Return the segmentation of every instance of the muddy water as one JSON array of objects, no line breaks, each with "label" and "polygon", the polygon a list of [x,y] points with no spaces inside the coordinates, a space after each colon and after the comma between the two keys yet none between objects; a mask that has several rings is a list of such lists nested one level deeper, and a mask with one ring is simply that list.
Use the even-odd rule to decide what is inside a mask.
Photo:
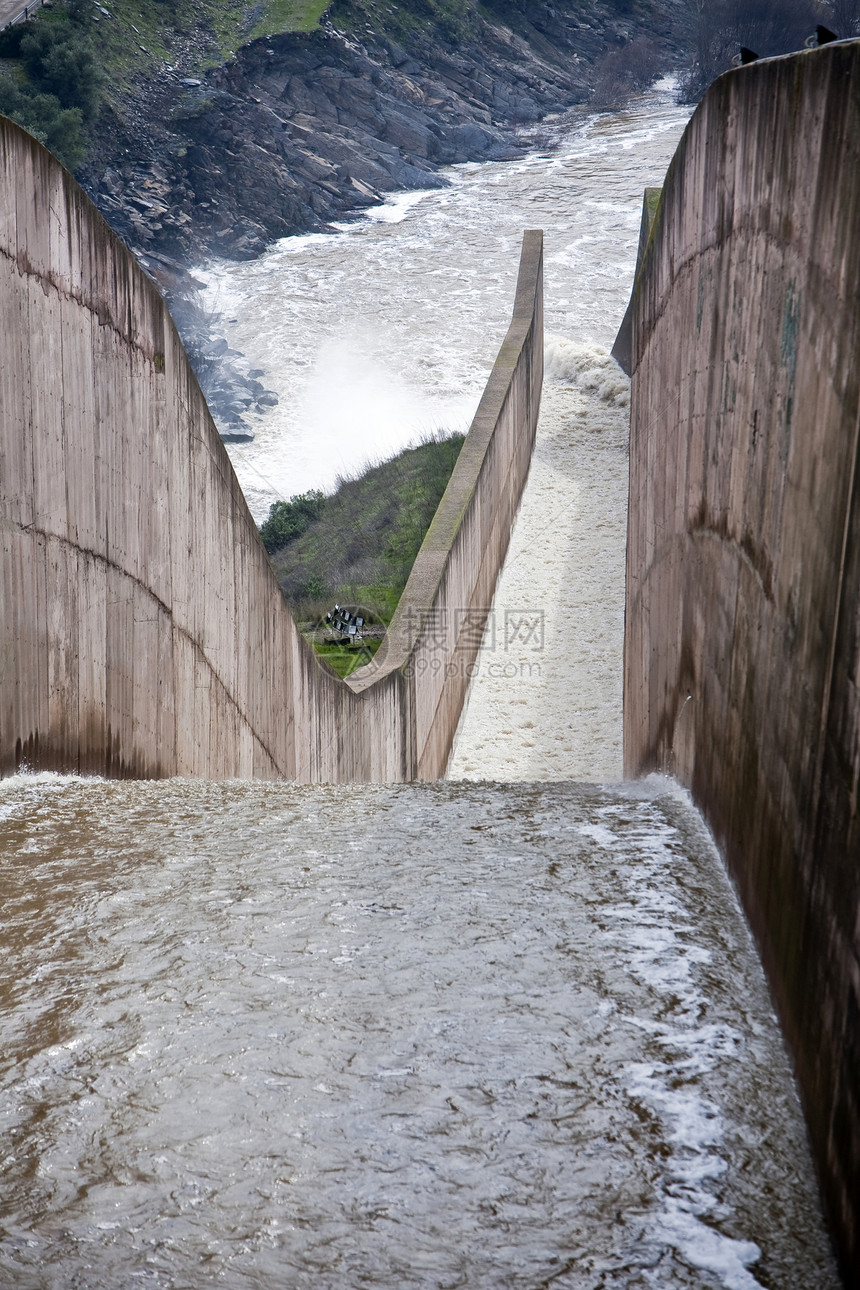
[{"label": "muddy water", "polygon": [[510,318],[523,228],[542,228],[545,236],[545,315],[547,331],[567,341],[611,347],[629,297],[638,244],[643,188],[661,182],[690,111],[675,104],[671,86],[663,83],[622,113],[588,114],[581,110],[539,127],[542,144],[517,161],[446,168],[447,188],[400,195],[334,233],[283,239],[253,263],[214,265],[199,274],[209,283],[208,302],[223,315],[223,334],[280,397],[280,404],[253,421],[254,442],[228,445],[231,457],[256,519],[263,520],[272,501],[316,487],[330,492],[338,475],[357,472],[370,460],[388,457],[431,431],[468,429]]},{"label": "muddy water", "polygon": [[569,785],[435,785],[343,789],[183,782],[123,784],[32,776],[0,783],[0,854],[3,858],[0,1286],[121,1290],[142,1286],[269,1290],[356,1287],[576,1287],[835,1287],[795,1094],[760,970],[732,892],[697,815],[670,782],[655,779],[618,789]]}]

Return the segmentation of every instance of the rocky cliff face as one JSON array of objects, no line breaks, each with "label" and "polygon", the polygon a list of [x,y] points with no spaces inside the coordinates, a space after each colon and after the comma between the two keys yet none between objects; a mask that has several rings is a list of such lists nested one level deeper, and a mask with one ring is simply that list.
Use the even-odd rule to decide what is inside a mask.
[{"label": "rocky cliff face", "polygon": [[239,49],[235,59],[201,77],[184,74],[193,63],[193,48],[147,83],[122,115],[106,113],[92,163],[83,174],[85,187],[118,232],[168,288],[179,267],[212,257],[252,258],[276,237],[319,228],[347,211],[378,203],[389,191],[439,184],[438,168],[447,164],[512,156],[519,149],[513,128],[588,99],[600,56],[636,38],[644,28],[644,18],[624,20],[608,4],[576,7],[537,3],[507,6],[505,22],[477,15],[465,40],[425,26],[410,34],[409,48],[371,26],[354,30],[362,14],[343,3],[340,14],[354,29],[342,30],[328,18],[316,32],[259,39]]},{"label": "rocky cliff face", "polygon": [[517,129],[588,99],[607,62],[638,46],[638,65],[655,74],[672,62],[672,44],[651,39],[655,25],[670,29],[673,0],[641,0],[636,18],[619,16],[624,0],[555,0],[487,0],[482,9],[463,3],[459,26],[450,23],[457,6],[437,7],[435,20],[415,21],[424,0],[391,6],[384,22],[366,0],[336,0],[320,27],[309,33],[274,36],[245,43],[231,60],[201,75],[198,70],[208,50],[203,30],[173,40],[171,59],[127,94],[113,93],[96,126],[92,159],[81,176],[87,191],[166,296],[216,421],[225,437],[244,438],[250,433],[243,414],[277,400],[260,382],[261,372],[246,373],[198,301],[188,267],[214,258],[254,259],[277,237],[326,228],[330,220],[381,202],[391,191],[445,184],[439,168],[452,163],[513,157],[526,146]]}]

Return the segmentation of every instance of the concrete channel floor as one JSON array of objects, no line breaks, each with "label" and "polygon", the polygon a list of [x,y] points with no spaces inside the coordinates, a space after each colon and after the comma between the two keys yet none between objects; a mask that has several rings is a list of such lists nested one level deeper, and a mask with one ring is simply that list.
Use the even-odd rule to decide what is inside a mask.
[{"label": "concrete channel floor", "polygon": [[628,474],[627,460],[629,381],[602,347],[548,337],[543,399],[532,464],[448,768],[449,779],[509,781],[613,781],[622,777],[622,666]]}]

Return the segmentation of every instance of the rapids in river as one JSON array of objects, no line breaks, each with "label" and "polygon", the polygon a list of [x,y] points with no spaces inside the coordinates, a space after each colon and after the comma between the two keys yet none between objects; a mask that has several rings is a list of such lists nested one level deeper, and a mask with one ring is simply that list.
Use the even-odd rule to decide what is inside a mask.
[{"label": "rapids in river", "polygon": [[[591,618],[589,666],[545,672],[490,749],[502,698],[473,696],[447,783],[348,787],[202,782],[123,783],[26,773],[0,783],[0,854],[3,876],[0,1078],[0,1286],[24,1290],[361,1290],[550,1290],[836,1288],[838,1282],[822,1218],[795,1086],[750,934],[709,834],[685,794],[668,779],[609,785],[570,780],[618,776],[625,385],[607,356],[632,280],[643,186],[660,182],[686,117],[663,87],[623,114],[575,115],[550,125],[520,161],[452,169],[447,189],[401,196],[333,234],[285,240],[254,264],[210,267],[209,292],[230,322],[230,341],[282,396],[232,456],[258,520],[274,498],[322,486],[434,429],[467,426],[509,317],[522,227],[546,229],[548,415],[534,466],[545,508],[583,498],[576,523],[595,532],[586,567],[563,564],[577,595],[561,617]],[[595,718],[554,743],[563,714],[549,684]],[[526,496],[513,554],[546,543]],[[561,594],[550,579],[539,592],[546,601]]]},{"label": "rapids in river", "polygon": [[207,282],[207,302],[223,316],[217,327],[280,397],[278,406],[249,421],[256,434],[253,443],[228,445],[231,459],[255,517],[262,521],[272,501],[318,487],[329,492],[339,475],[349,475],[433,432],[467,429],[510,319],[523,229],[542,228],[545,236],[545,325],[550,341],[611,348],[629,296],[637,249],[644,186],[660,183],[690,111],[674,104],[667,85],[623,113],[594,115],[579,111],[540,127],[540,146],[516,161],[456,166],[444,171],[449,187],[401,194],[335,232],[283,239],[256,261],[215,265],[196,273]]}]

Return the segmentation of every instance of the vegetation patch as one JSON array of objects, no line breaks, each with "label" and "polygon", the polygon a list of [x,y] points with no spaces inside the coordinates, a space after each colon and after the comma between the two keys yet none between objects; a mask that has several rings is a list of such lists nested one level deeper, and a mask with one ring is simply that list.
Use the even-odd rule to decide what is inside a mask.
[{"label": "vegetation patch", "polygon": [[318,25],[329,4],[329,0],[269,0],[265,8],[265,15],[252,30],[251,37],[256,38],[291,32],[309,32]]},{"label": "vegetation patch", "polygon": [[35,93],[27,87],[18,86],[10,76],[0,76],[0,112],[12,119],[47,147],[70,171],[83,163],[87,154],[87,136],[79,109],[65,109],[55,95]]},{"label": "vegetation patch", "polygon": [[[318,493],[308,493],[274,505],[260,531],[279,581],[294,615],[318,650],[342,676],[369,660],[375,652],[393,615],[419,549],[456,463],[465,436],[459,434],[427,441],[365,471],[359,478],[341,481],[333,495],[324,498]],[[349,647],[325,627],[325,616],[337,602],[365,619],[360,641]]]},{"label": "vegetation patch", "polygon": [[325,506],[325,495],[320,491],[313,490],[304,494],[295,496],[287,502],[281,501],[275,503],[271,506],[268,518],[260,527],[260,534],[267,552],[271,555],[302,535],[312,523],[321,517]]},{"label": "vegetation patch", "polygon": [[89,0],[72,0],[61,10],[41,9],[34,20],[0,31],[0,55],[7,63],[0,77],[0,110],[44,143],[71,170],[83,163],[88,147],[88,125],[99,112],[105,78],[101,60],[89,23],[92,6]]},{"label": "vegetation patch", "polygon": [[67,0],[37,9],[32,19],[0,31],[0,111],[15,120],[48,147],[68,169],[77,170],[84,164],[92,144],[92,127],[105,103],[122,119],[126,95],[134,99],[140,85],[150,79],[156,84],[164,67],[180,63],[185,74],[200,74],[233,58],[239,47],[253,38],[288,32],[313,30],[326,10],[328,0],[269,0],[268,4],[226,3],[217,0]]},{"label": "vegetation patch", "polygon": [[330,11],[332,20],[339,29],[346,32],[359,34],[363,32],[381,33],[410,43],[410,38],[421,35],[436,36],[455,45],[476,33],[479,9],[476,0],[411,0],[407,3],[395,3],[391,0],[334,0]]}]

